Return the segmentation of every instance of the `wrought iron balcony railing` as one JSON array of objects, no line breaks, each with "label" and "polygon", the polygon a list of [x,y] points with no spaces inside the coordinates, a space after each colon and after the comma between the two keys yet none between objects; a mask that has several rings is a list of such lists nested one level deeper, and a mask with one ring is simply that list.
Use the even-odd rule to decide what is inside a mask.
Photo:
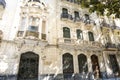
[{"label": "wrought iron balcony railing", "polygon": [[73,20],[73,19],[72,15],[64,13],[62,13],[61,15],[61,19],[62,18]]},{"label": "wrought iron balcony railing", "polygon": [[79,18],[81,17],[74,17],[74,22],[78,22],[83,21]]},{"label": "wrought iron balcony railing", "polygon": [[117,49],[117,46],[114,44],[110,43],[106,43],[105,46],[105,48],[110,49]]}]

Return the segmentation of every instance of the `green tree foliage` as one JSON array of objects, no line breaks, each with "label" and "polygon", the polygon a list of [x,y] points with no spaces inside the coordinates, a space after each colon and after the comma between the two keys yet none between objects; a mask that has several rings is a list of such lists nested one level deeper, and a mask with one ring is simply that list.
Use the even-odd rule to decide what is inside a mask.
[{"label": "green tree foliage", "polygon": [[[88,8],[90,12],[94,12],[95,11],[100,15],[104,15],[104,12],[106,8],[108,11],[107,16],[110,16],[112,14],[116,14],[116,17],[119,18],[120,18],[120,0],[106,0],[108,1],[104,0],[77,0],[82,7]],[[105,1],[106,1],[106,2],[105,3]]]}]

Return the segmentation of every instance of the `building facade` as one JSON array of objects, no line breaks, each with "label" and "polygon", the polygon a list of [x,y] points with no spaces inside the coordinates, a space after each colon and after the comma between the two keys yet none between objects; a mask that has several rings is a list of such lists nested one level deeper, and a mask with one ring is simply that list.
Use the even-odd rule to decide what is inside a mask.
[{"label": "building facade", "polygon": [[0,0],[0,80],[82,80],[109,79],[111,78],[119,80],[120,74],[120,27],[119,22],[120,24],[120,19],[114,17],[114,15],[109,17],[105,16],[99,16],[95,13],[89,13],[88,9],[81,7],[76,0],[19,0],[14,0],[14,2],[10,0]]}]

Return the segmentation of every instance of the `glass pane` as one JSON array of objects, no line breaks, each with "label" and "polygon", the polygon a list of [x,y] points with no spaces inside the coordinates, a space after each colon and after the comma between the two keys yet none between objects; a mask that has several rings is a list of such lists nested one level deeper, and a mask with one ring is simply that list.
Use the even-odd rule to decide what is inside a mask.
[{"label": "glass pane", "polygon": [[79,12],[75,11],[74,13],[76,19],[77,16],[79,19]]},{"label": "glass pane", "polygon": [[74,73],[73,60],[73,56],[71,54],[67,53],[62,56],[63,60],[63,71],[64,79],[67,80],[69,79],[67,78],[71,78],[73,73]]},{"label": "glass pane", "polygon": [[19,29],[20,31],[24,31],[26,24],[26,17],[22,17],[21,19],[21,23]]},{"label": "glass pane", "polygon": [[88,20],[89,20],[89,15],[87,14],[85,14],[85,19]]},{"label": "glass pane", "polygon": [[89,37],[89,41],[94,41],[94,37],[92,32],[88,32]]},{"label": "glass pane", "polygon": [[31,52],[26,52],[28,53],[23,53],[21,56],[19,68],[18,76],[17,80],[38,80],[38,63],[39,59],[38,55],[35,54]]},{"label": "glass pane", "polygon": [[83,39],[83,36],[82,31],[78,29],[77,32],[77,39]]},{"label": "glass pane", "polygon": [[36,31],[34,32],[38,31],[38,27],[36,26],[29,26],[28,29],[30,31]]},{"label": "glass pane", "polygon": [[66,38],[70,38],[70,29],[66,27],[63,27],[63,37]]},{"label": "glass pane", "polygon": [[109,55],[109,58],[112,70],[113,70],[113,72],[116,76],[120,75],[120,73],[118,63],[115,55]]},{"label": "glass pane", "polygon": [[61,13],[68,14],[68,10],[65,8],[63,8],[62,11],[63,12]]},{"label": "glass pane", "polygon": [[73,62],[73,56],[71,54],[67,53],[63,55],[63,73],[74,73]]},{"label": "glass pane", "polygon": [[87,59],[85,55],[84,54],[80,54],[79,56],[78,54],[78,58],[79,70],[80,73],[87,73],[88,71]]}]

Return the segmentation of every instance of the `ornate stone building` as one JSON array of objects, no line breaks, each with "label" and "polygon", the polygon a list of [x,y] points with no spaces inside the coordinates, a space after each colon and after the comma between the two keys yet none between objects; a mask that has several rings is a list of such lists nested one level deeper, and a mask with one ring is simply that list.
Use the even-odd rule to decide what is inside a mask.
[{"label": "ornate stone building", "polygon": [[105,16],[99,16],[95,13],[89,13],[88,9],[83,8],[74,0],[14,0],[14,2],[10,0],[6,0],[6,3],[4,0],[0,0],[0,80],[82,80],[109,79],[111,78],[119,80],[120,72],[120,34],[120,25],[117,23],[120,23],[120,19],[117,19],[112,16],[109,17]]}]

